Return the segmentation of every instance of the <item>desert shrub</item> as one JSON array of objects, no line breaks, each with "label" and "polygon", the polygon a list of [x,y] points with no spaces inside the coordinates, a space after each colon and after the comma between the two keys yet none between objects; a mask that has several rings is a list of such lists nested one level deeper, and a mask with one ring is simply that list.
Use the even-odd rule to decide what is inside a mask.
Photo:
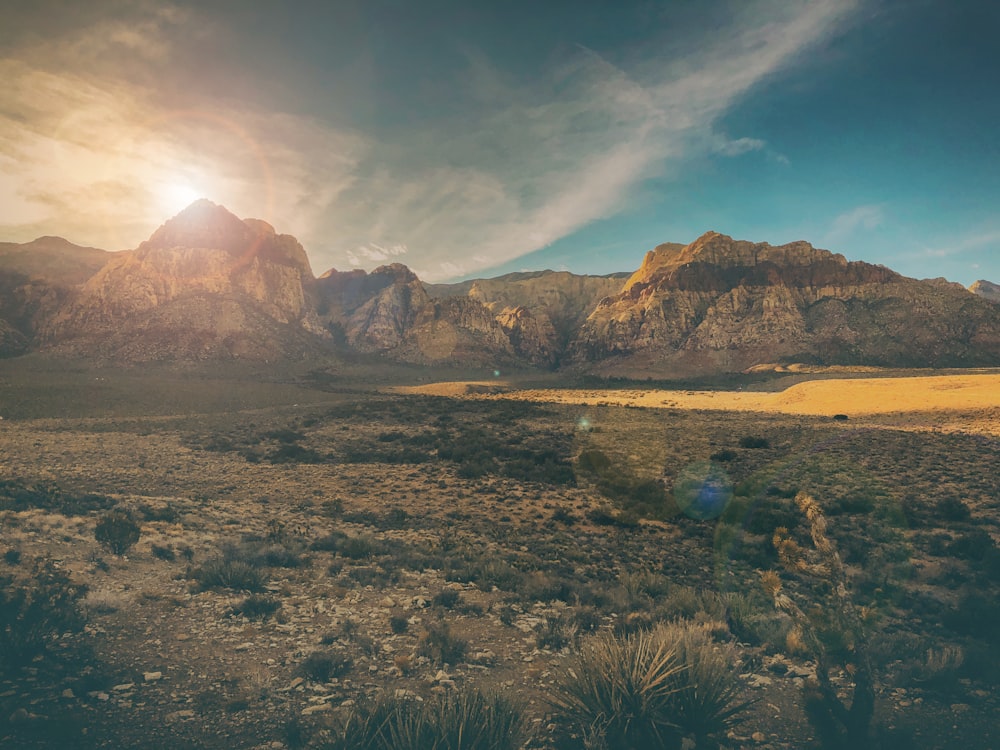
[{"label": "desert shrub", "polygon": [[0,671],[29,663],[37,656],[45,651],[47,644],[54,638],[67,632],[75,632],[82,629],[84,622],[78,603],[86,592],[86,586],[73,583],[67,575],[48,560],[35,560],[28,577],[17,579],[10,576],[0,576]]},{"label": "desert shrub", "polygon": [[738,456],[737,452],[730,449],[722,449],[722,450],[715,452],[710,455],[710,459],[713,461],[724,462],[728,462],[737,458]]},{"label": "desert shrub", "polygon": [[747,449],[765,449],[770,448],[770,443],[768,439],[761,436],[744,436],[739,441],[739,447]]},{"label": "desert shrub", "polygon": [[455,665],[463,659],[467,648],[467,642],[463,639],[452,634],[447,622],[442,621],[435,623],[429,623],[418,641],[417,653],[428,658],[433,662],[439,665],[448,664]]},{"label": "desert shrub", "polygon": [[311,549],[317,551],[325,551],[336,552],[344,541],[348,538],[347,534],[341,531],[334,531],[313,541],[310,546]]},{"label": "desert shrub", "polygon": [[511,700],[496,694],[484,694],[474,689],[443,696],[432,701],[420,702],[404,698],[383,696],[373,702],[364,702],[356,706],[325,750],[516,750],[522,747],[527,735],[526,724],[520,707]]},{"label": "desert shrub", "polygon": [[472,557],[468,555],[458,555],[452,554],[443,560],[446,580],[464,583],[475,583],[480,590],[488,591],[495,587],[508,591],[515,591],[520,585],[524,576],[519,570],[502,559],[491,557]]},{"label": "desert shrub", "polygon": [[975,561],[983,561],[996,547],[991,536],[985,529],[978,528],[961,534],[947,548],[948,553],[960,559]]},{"label": "desert shrub", "polygon": [[833,420],[838,421],[848,421],[849,417],[848,415],[841,413],[833,415]]},{"label": "desert shrub", "polygon": [[22,554],[20,550],[15,548],[10,548],[4,551],[3,558],[5,563],[9,565],[17,565],[21,562]]},{"label": "desert shrub", "polygon": [[225,588],[240,591],[258,592],[262,590],[266,581],[262,572],[256,567],[244,560],[224,557],[218,557],[209,560],[199,567],[190,572],[190,577],[197,581],[202,589],[219,588]]},{"label": "desert shrub", "polygon": [[176,509],[168,503],[158,506],[154,506],[148,503],[143,503],[138,506],[138,511],[144,521],[158,521],[170,523],[174,523],[179,519],[180,515]]},{"label": "desert shrub", "polygon": [[376,554],[378,550],[378,543],[370,536],[350,536],[345,538],[340,544],[338,551],[343,556],[353,560],[358,560],[370,557]]},{"label": "desert shrub", "polygon": [[582,452],[577,460],[577,467],[582,471],[595,474],[603,473],[609,470],[612,465],[611,459],[606,454],[599,450],[594,449],[590,449]]},{"label": "desert shrub", "polygon": [[575,524],[578,519],[574,514],[564,508],[559,508],[553,512],[552,519],[554,521],[569,526]]},{"label": "desert shrub", "polygon": [[266,455],[266,459],[273,464],[286,463],[292,463],[315,464],[322,463],[325,459],[318,452],[311,448],[307,448],[296,443],[283,443]]},{"label": "desert shrub", "polygon": [[432,598],[431,602],[432,606],[440,607],[446,609],[453,609],[459,602],[461,598],[460,592],[454,589],[447,588],[442,590]]},{"label": "desert shrub", "polygon": [[348,655],[338,651],[317,651],[309,654],[299,667],[298,671],[302,676],[315,682],[325,683],[332,679],[341,677],[348,673],[353,666],[353,661]]},{"label": "desert shrub", "polygon": [[95,539],[104,547],[114,554],[123,555],[139,540],[141,531],[139,525],[128,510],[121,508],[117,508],[105,513],[98,521],[95,528]]},{"label": "desert shrub", "polygon": [[536,635],[536,644],[538,648],[558,651],[572,644],[576,640],[577,626],[574,620],[558,615],[554,615],[545,618],[535,629]]},{"label": "desert shrub", "polygon": [[409,627],[409,619],[404,615],[392,615],[389,622],[391,631],[397,635],[405,633]]},{"label": "desert shrub", "polygon": [[970,508],[963,501],[958,498],[951,496],[943,499],[938,502],[935,507],[935,513],[940,519],[950,522],[960,522],[969,520],[971,516]]},{"label": "desert shrub", "polygon": [[596,632],[602,626],[602,618],[598,610],[590,606],[577,608],[574,614],[574,624],[578,632],[587,634]]},{"label": "desert shrub", "polygon": [[106,510],[114,505],[114,501],[110,498],[90,493],[77,494],[63,491],[55,482],[41,482],[30,484],[11,479],[1,479],[0,484],[0,510],[24,510],[30,508],[40,508],[60,513],[67,516],[86,515],[97,510]]},{"label": "desert shrub", "polygon": [[605,633],[591,639],[584,644],[572,668],[559,678],[552,702],[561,720],[578,733],[596,735],[610,748],[672,748],[678,746],[682,735],[692,733],[701,737],[722,731],[734,723],[737,715],[747,705],[737,700],[741,686],[733,663],[735,659],[734,650],[711,643],[703,631],[692,625],[672,624],[621,636]]},{"label": "desert shrub", "polygon": [[172,561],[176,559],[176,554],[173,547],[161,545],[155,543],[151,545],[151,551],[154,557],[166,561]]},{"label": "desert shrub", "polygon": [[263,620],[272,615],[281,607],[281,603],[275,599],[271,597],[254,594],[247,597],[241,602],[233,606],[229,612],[229,616],[243,616],[250,620]]},{"label": "desert shrub", "polygon": [[518,592],[522,600],[528,603],[538,601],[544,602],[559,601],[567,602],[572,601],[574,590],[571,582],[557,575],[537,571],[526,575]]}]

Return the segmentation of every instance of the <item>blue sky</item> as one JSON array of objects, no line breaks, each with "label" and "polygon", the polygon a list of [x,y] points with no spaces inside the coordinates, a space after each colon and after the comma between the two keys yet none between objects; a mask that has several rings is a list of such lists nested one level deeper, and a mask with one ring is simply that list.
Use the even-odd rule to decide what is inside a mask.
[{"label": "blue sky", "polygon": [[1000,44],[1000,5],[964,0],[746,0],[686,2],[503,2],[405,1],[168,3],[98,0],[85,4],[11,0],[0,20],[0,239],[24,241],[46,233],[113,250],[133,247],[195,197],[208,197],[241,215],[262,218],[303,241],[316,272],[399,261],[433,281],[548,267],[591,273],[633,270],[650,247],[665,241],[689,242],[707,230],[775,244],[799,239],[920,278],[942,276],[967,285],[980,277],[1000,281]]}]

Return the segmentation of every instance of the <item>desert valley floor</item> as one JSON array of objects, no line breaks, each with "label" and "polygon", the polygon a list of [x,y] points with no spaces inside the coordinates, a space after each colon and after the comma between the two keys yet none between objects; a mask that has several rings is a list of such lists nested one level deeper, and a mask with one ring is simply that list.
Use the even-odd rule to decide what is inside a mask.
[{"label": "desert valley floor", "polygon": [[[477,373],[433,373],[314,369],[278,374],[246,368],[151,367],[120,370],[32,356],[0,362],[0,574],[6,586],[31,579],[37,560],[47,560],[81,592],[82,627],[53,634],[33,661],[4,668],[0,678],[0,746],[98,748],[322,748],[355,705],[377,694],[425,698],[475,687],[506,692],[524,704],[531,748],[586,747],[550,703],[581,649],[597,632],[633,633],[661,622],[684,621],[705,631],[731,659],[741,701],[752,701],[734,724],[698,747],[821,748],[822,730],[806,718],[802,691],[817,667],[761,589],[761,571],[774,570],[807,610],[815,590],[782,566],[773,544],[777,528],[804,531],[792,498],[806,491],[820,502],[848,572],[852,597],[863,610],[876,683],[875,742],[877,747],[988,748],[1000,745],[1000,628],[1000,372],[785,372],[706,390],[695,384],[585,384],[572,388],[535,377],[483,377]],[[678,486],[709,471],[727,492],[725,506],[706,514],[678,512]],[[117,505],[139,520],[141,537],[122,555],[95,540],[95,526]],[[850,669],[832,676],[845,694],[851,685]]]}]

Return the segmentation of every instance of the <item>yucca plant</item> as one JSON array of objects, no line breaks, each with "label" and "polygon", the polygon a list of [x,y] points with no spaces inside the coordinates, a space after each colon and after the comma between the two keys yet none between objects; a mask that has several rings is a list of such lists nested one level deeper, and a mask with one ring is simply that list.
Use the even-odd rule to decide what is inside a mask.
[{"label": "yucca plant", "polygon": [[734,666],[735,651],[732,646],[713,643],[706,629],[690,623],[660,624],[654,629],[621,636],[610,633],[602,634],[584,645],[576,663],[561,679],[552,703],[562,718],[583,735],[603,734],[603,744],[612,750],[639,748],[662,749],[679,747],[681,738],[690,734],[702,737],[721,732],[736,722],[737,716],[748,704],[739,700],[741,688]]},{"label": "yucca plant", "polygon": [[736,650],[732,645],[713,642],[707,629],[693,624],[676,623],[660,626],[664,638],[674,644],[682,669],[673,680],[676,691],[670,695],[676,721],[685,734],[695,734],[699,739],[722,732],[737,722],[737,717],[751,702],[739,699],[743,690],[735,668],[737,660]]},{"label": "yucca plant", "polygon": [[358,705],[352,712],[327,750],[453,750],[516,750],[522,746],[526,733],[523,715],[517,704],[498,694],[484,694],[475,689],[451,694],[432,701],[420,702],[412,699],[383,696],[370,703]]},{"label": "yucca plant", "polygon": [[572,725],[584,733],[597,732],[603,734],[609,748],[645,747],[650,749],[675,747],[679,742],[679,727],[674,718],[672,695],[676,690],[676,678],[682,668],[674,645],[660,636],[658,629],[619,636],[609,633],[601,634],[583,645],[576,663],[557,683],[557,690],[551,701],[558,712]]}]

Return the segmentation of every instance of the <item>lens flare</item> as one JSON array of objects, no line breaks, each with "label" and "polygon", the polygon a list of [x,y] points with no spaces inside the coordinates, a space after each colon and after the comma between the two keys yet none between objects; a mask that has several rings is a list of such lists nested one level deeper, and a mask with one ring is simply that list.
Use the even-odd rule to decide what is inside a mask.
[{"label": "lens flare", "polygon": [[678,508],[689,517],[698,520],[707,520],[719,517],[726,509],[733,495],[733,484],[723,469],[716,464],[709,462],[700,462],[691,465],[680,472],[674,485],[673,495]]}]

